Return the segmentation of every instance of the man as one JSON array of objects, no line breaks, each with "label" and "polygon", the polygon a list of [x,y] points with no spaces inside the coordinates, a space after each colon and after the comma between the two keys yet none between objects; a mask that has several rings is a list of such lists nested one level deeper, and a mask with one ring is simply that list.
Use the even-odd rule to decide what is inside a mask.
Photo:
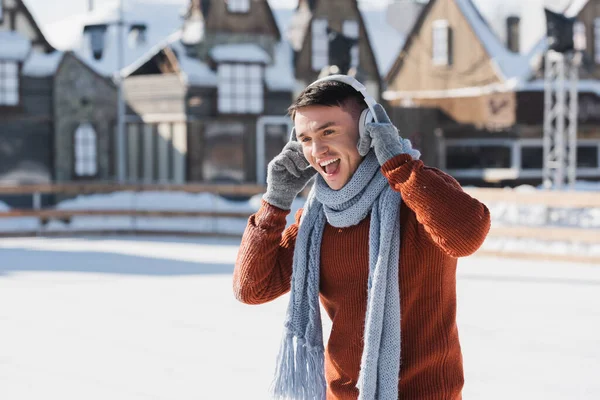
[{"label": "man", "polygon": [[[408,140],[402,139],[379,103],[369,107],[378,121],[361,125],[367,99],[343,76],[318,81],[306,88],[289,108],[297,141],[292,139],[268,166],[267,188],[260,210],[250,218],[242,240],[234,273],[234,294],[240,301],[250,304],[265,303],[291,291],[284,336],[273,389],[276,398],[311,399],[460,399],[463,383],[462,359],[456,323],[456,259],[474,253],[484,240],[490,227],[490,214],[485,206],[465,193],[453,178],[438,170],[424,166]],[[303,210],[296,214],[296,223],[286,228],[286,216],[295,197],[315,174],[316,179]],[[333,324],[326,350],[323,347],[318,297]]]}]

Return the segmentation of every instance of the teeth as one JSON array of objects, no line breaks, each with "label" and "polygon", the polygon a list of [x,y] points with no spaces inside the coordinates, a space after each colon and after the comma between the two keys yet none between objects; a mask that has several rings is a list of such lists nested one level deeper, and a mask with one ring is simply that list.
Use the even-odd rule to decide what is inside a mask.
[{"label": "teeth", "polygon": [[322,163],[320,163],[320,167],[321,166],[323,167],[333,163],[339,160],[340,159],[333,159]]}]

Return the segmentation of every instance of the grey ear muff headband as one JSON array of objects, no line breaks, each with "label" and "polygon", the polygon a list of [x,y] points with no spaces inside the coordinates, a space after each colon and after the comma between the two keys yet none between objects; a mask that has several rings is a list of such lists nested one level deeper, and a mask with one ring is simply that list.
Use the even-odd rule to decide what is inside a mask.
[{"label": "grey ear muff headband", "polygon": [[[349,85],[357,91],[361,93],[368,108],[361,113],[359,120],[359,134],[361,138],[363,136],[366,125],[373,122],[378,122],[374,109],[374,105],[377,104],[376,100],[368,94],[365,86],[353,77],[347,75],[338,74],[332,75],[317,80],[310,84],[308,87],[312,86],[325,81],[338,81]],[[290,137],[290,141],[297,140],[294,127],[292,130]]]}]

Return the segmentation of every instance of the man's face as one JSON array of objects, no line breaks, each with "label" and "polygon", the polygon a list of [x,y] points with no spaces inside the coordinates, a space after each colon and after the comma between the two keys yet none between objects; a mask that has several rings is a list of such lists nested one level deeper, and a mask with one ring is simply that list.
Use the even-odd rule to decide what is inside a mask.
[{"label": "man's face", "polygon": [[300,107],[296,112],[294,122],[297,137],[302,146],[304,155],[313,168],[322,176],[331,189],[339,190],[348,182],[358,167],[362,160],[357,148],[359,135],[358,130],[358,119],[345,109],[337,106],[315,106]]}]

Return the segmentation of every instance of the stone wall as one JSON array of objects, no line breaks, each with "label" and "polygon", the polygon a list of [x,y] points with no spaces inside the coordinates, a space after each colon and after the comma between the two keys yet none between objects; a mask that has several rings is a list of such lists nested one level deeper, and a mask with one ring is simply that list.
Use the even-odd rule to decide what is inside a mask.
[{"label": "stone wall", "polygon": [[54,161],[56,178],[57,183],[77,179],[74,172],[74,133],[81,123],[90,123],[96,132],[97,138],[98,173],[95,179],[100,180],[109,180],[114,179],[116,173],[114,147],[114,133],[117,116],[117,89],[110,80],[99,75],[85,65],[71,54],[67,54],[60,65],[55,78],[54,93],[54,118],[55,136],[54,147],[55,157]]}]

